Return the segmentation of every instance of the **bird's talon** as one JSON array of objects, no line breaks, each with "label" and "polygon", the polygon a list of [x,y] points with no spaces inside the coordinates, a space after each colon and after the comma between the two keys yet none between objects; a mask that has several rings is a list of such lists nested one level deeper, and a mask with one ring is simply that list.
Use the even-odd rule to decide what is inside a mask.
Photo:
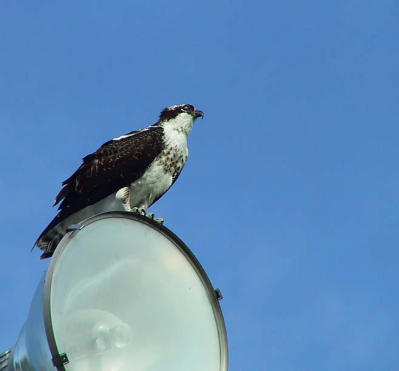
[{"label": "bird's talon", "polygon": [[136,207],[134,207],[133,209],[132,207],[132,212],[140,215],[145,216],[146,214],[144,209]]},{"label": "bird's talon", "polygon": [[154,218],[152,219],[161,225],[163,225],[164,221],[164,219],[162,218]]}]

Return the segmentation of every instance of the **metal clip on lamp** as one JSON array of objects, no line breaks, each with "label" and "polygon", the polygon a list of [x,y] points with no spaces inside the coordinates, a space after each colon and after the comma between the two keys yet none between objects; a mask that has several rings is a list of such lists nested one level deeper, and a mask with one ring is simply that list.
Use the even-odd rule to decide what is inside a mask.
[{"label": "metal clip on lamp", "polygon": [[205,272],[196,258],[184,243],[168,229],[144,217],[125,212],[112,212],[95,216],[70,230],[57,247],[48,269],[37,288],[27,320],[13,349],[0,355],[0,370],[13,371],[21,370],[26,371],[68,370],[75,371],[197,371],[218,371],[227,370],[227,342],[224,321],[218,301],[220,293],[213,288]]}]

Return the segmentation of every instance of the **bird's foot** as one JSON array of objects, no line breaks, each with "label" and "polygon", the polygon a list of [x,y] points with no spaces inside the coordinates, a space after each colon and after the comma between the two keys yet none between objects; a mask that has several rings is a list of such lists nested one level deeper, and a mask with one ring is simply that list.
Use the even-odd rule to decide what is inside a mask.
[{"label": "bird's foot", "polygon": [[164,219],[162,218],[156,218],[154,214],[155,213],[149,213],[144,215],[146,216],[146,217],[162,225],[164,221]]},{"label": "bird's foot", "polygon": [[146,216],[146,210],[143,208],[133,207],[131,210],[131,212],[144,216]]},{"label": "bird's foot", "polygon": [[134,213],[144,216],[162,225],[164,221],[164,219],[162,218],[156,218],[154,214],[155,213],[146,213],[146,210],[142,208],[133,207],[131,211]]}]

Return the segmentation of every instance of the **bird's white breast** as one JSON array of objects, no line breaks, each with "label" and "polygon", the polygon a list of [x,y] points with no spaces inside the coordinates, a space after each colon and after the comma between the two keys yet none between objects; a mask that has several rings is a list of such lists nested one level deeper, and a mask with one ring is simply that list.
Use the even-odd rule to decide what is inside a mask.
[{"label": "bird's white breast", "polygon": [[187,138],[186,132],[182,130],[177,130],[177,127],[166,126],[164,129],[164,143],[165,147],[150,165],[141,178],[132,183],[130,187],[130,203],[132,207],[136,207],[146,209],[159,197],[169,189],[173,182],[173,179],[177,177],[182,169],[188,157]]}]

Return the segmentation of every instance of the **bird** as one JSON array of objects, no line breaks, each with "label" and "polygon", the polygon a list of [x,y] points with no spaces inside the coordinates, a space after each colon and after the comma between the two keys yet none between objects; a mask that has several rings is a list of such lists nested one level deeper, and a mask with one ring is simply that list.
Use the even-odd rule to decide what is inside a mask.
[{"label": "bird", "polygon": [[167,107],[161,111],[158,121],[144,129],[132,131],[108,141],[102,145],[94,152],[84,157],[80,166],[71,176],[62,182],[62,187],[55,199],[54,206],[58,205],[58,213],[39,236],[34,245],[43,251],[41,259],[50,258],[70,225],[77,224],[89,217],[103,212],[114,211],[125,211],[134,212],[153,217],[153,214],[146,214],[147,209],[168,191],[178,178],[188,158],[187,138],[196,119],[204,116],[203,112],[197,109],[192,104],[179,104]]}]

